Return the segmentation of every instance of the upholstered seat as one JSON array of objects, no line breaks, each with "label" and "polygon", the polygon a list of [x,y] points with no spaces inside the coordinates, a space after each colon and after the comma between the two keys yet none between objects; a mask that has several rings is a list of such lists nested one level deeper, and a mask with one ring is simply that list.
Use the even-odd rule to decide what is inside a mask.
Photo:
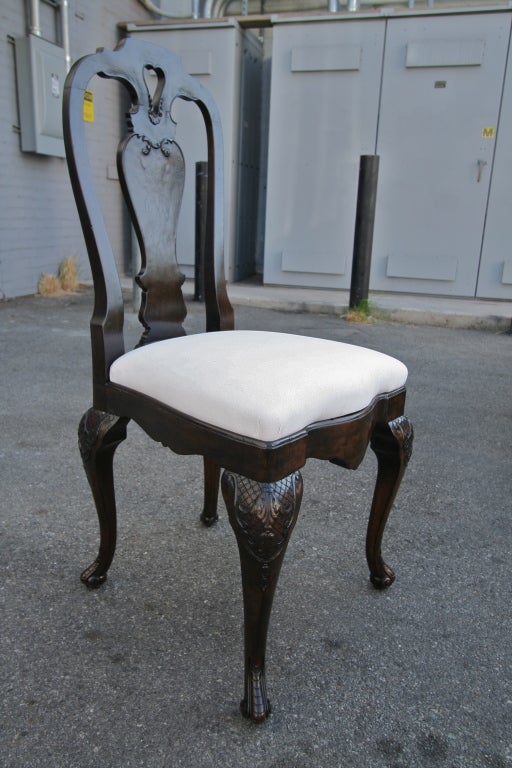
[{"label": "upholstered seat", "polygon": [[[242,576],[245,654],[243,714],[259,722],[271,712],[265,681],[265,659],[268,624],[281,565],[300,507],[303,485],[300,470],[310,456],[349,469],[357,469],[370,445],[377,457],[378,471],[367,529],[366,556],[372,582],[379,590],[392,584],[395,574],[382,558],[381,543],[386,522],[412,449],[412,426],[404,414],[406,369],[402,363],[378,352],[340,342],[279,333],[234,330],[234,316],[224,280],[223,150],[219,112],[208,90],[185,72],[175,54],[141,40],[127,39],[115,51],[101,50],[73,64],[64,90],[64,136],[70,176],[92,269],[95,293],[91,324],[93,404],[84,414],[79,424],[79,444],[84,467],[92,490],[100,524],[100,545],[97,557],[80,577],[90,589],[104,584],[116,547],[116,507],[112,464],[116,447],[126,436],[128,422],[135,421],[154,439],[178,453],[201,455],[204,469],[204,504],[200,519],[207,527],[216,522],[219,484],[238,544]],[[115,260],[99,202],[89,154],[100,142],[88,142],[83,115],[84,96],[94,76],[116,80],[124,86],[130,99],[126,136],[121,137],[116,157],[119,179],[141,253],[141,269],[136,279],[141,291],[140,319],[143,331],[137,348],[126,353],[123,331],[124,304]],[[185,176],[184,158],[176,140],[177,126],[171,115],[172,103],[178,98],[196,103],[204,120],[208,158],[208,178],[204,244],[204,281],[206,333],[187,336],[184,327],[186,307],[181,288],[184,281],[176,260],[176,232]]]},{"label": "upholstered seat", "polygon": [[158,342],[132,350],[114,361],[110,369],[110,378],[112,382],[152,398],[167,406],[199,421],[242,436],[266,442],[279,440],[297,433],[312,424],[345,416],[367,408],[378,395],[398,390],[405,385],[408,370],[400,361],[376,351],[340,342],[275,332],[234,331],[192,335]]}]

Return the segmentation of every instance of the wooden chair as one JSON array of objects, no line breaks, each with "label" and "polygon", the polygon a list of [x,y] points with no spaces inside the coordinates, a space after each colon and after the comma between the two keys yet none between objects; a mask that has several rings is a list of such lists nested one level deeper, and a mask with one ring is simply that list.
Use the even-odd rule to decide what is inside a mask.
[{"label": "wooden chair", "polygon": [[[177,55],[149,43],[128,38],[113,51],[101,50],[76,62],[67,78],[64,101],[64,132],[69,172],[91,264],[96,298],[91,323],[93,379],[93,407],[84,414],[79,427],[79,447],[101,525],[99,555],[80,577],[89,588],[103,583],[113,558],[116,540],[116,514],[112,464],[115,449],[126,436],[126,426],[132,418],[153,438],[179,453],[203,456],[205,487],[202,521],[208,526],[216,522],[219,480],[222,467],[222,492],[240,552],[245,623],[245,692],[241,707],[243,714],[257,722],[270,713],[265,680],[265,657],[267,630],[274,592],[285,550],[298,513],[302,495],[301,468],[309,457],[328,460],[344,468],[357,469],[369,444],[378,458],[377,480],[368,525],[366,553],[372,583],[378,588],[388,587],[395,577],[380,555],[383,530],[412,448],[413,428],[404,414],[406,366],[381,353],[343,343],[272,332],[233,331],[233,312],[226,292],[223,261],[223,159],[221,128],[217,109],[207,90],[183,70]],[[123,334],[123,301],[116,267],[88,163],[82,113],[85,91],[94,75],[121,81],[131,97],[127,133],[119,144],[117,160],[120,181],[140,246],[143,267],[136,279],[143,292],[139,316],[143,329],[138,347],[125,353]],[[209,172],[206,222],[205,289],[206,333],[186,336],[183,326],[186,310],[181,289],[184,279],[177,266],[175,248],[176,227],[184,181],[184,163],[169,110],[175,98],[189,99],[198,105],[206,126]],[[150,95],[143,75],[148,68],[157,74],[156,91]]]}]

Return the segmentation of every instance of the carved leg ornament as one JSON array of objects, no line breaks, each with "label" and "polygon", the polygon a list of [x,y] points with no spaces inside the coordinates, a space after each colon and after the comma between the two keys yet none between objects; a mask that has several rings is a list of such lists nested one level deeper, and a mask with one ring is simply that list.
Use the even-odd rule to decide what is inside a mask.
[{"label": "carved leg ornament", "polygon": [[114,555],[116,543],[116,512],[113,476],[113,458],[115,450],[126,436],[126,427],[128,420],[91,408],[84,415],[79,423],[78,440],[83,464],[93,495],[99,520],[100,530],[100,546],[97,558],[81,575],[81,579],[88,587],[95,588],[101,585],[106,579],[106,575]]},{"label": "carved leg ornament", "polygon": [[204,457],[204,505],[200,518],[204,525],[208,527],[212,526],[218,519],[217,508],[220,473],[220,467],[210,460]]},{"label": "carved leg ornament", "polygon": [[366,544],[366,554],[372,584],[379,589],[385,588],[393,583],[395,576],[391,568],[384,562],[381,552],[381,545],[384,529],[404,472],[412,453],[413,435],[413,426],[407,417],[401,416],[387,424],[378,424],[371,437],[371,447],[378,459],[378,472],[368,526]]},{"label": "carved leg ornament", "polygon": [[245,694],[240,706],[243,715],[256,722],[265,720],[271,709],[266,689],[265,672],[265,659],[267,632],[275,589],[288,541],[299,511],[303,487],[301,473],[297,472],[275,483],[261,483],[224,471],[222,478],[222,490],[230,521],[236,537],[240,553],[244,607],[245,663]]}]

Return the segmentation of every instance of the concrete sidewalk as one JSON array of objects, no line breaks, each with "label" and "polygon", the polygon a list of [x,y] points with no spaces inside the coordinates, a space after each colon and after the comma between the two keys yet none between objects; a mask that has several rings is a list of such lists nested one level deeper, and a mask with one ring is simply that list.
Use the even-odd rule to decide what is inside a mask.
[{"label": "concrete sidewalk", "polygon": [[[369,299],[373,315],[390,321],[443,327],[464,328],[477,328],[498,331],[512,331],[512,302],[430,296],[411,294],[370,293]],[[284,311],[295,311],[342,315],[349,307],[349,291],[344,291],[321,289],[307,289],[258,285],[247,283],[233,283],[228,286],[229,297],[234,305],[274,309]]]},{"label": "concrete sidewalk", "polygon": [[[78,573],[97,555],[98,525],[76,442],[78,419],[91,403],[89,318],[92,310],[92,291],[50,300],[37,297],[0,302],[1,473],[0,536],[2,627],[0,638],[0,765],[4,768],[342,768],[509,768],[512,764],[512,612],[510,578],[512,473],[511,338],[507,333],[391,323],[353,324],[334,314],[281,312],[238,305],[237,327],[286,331],[362,344],[402,358],[409,370],[407,413],[416,427],[413,453],[385,533],[382,552],[398,576],[391,589],[379,593],[369,585],[363,539],[377,466],[371,450],[355,473],[315,460],[304,466],[304,500],[283,566],[270,627],[267,665],[273,715],[259,727],[244,720],[238,711],[242,679],[242,606],[237,547],[221,502],[219,524],[207,530],[197,522],[202,503],[202,464],[198,457],[177,456],[151,441],[134,423],[117,452],[115,464],[119,525],[118,550],[106,584],[92,593],[81,584]],[[204,327],[204,307],[192,301],[186,326],[191,333]],[[126,334],[131,343],[141,334],[136,315],[127,313]]]},{"label": "concrete sidewalk", "polygon": [[[389,321],[441,327],[476,329],[504,332],[512,331],[512,301],[499,301],[471,298],[456,298],[397,293],[373,293],[370,294],[371,313],[374,317]],[[233,305],[282,311],[329,314],[340,316],[346,312],[349,306],[349,291],[271,286],[262,285],[252,281],[228,284],[228,294]],[[188,297],[194,296],[194,283],[188,279],[185,284],[185,291]],[[129,293],[132,289],[132,280],[124,278],[123,289]]]}]

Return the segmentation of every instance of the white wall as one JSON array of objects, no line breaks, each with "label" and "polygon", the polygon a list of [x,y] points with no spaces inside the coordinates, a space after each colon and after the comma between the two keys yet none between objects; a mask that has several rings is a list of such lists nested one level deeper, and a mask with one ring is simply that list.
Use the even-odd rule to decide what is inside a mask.
[{"label": "white wall", "polygon": [[[3,0],[0,4],[0,72],[0,102],[3,108],[0,114],[0,299],[35,293],[40,275],[44,272],[56,274],[61,260],[71,256],[77,258],[82,278],[89,275],[88,262],[64,159],[20,152],[20,143],[13,38],[27,34],[27,24],[24,11],[25,3],[18,0]],[[114,47],[118,39],[117,22],[124,20],[149,20],[152,16],[135,0],[71,0],[69,7],[70,46],[72,61],[100,47]],[[101,198],[110,229],[118,263],[124,266],[129,260],[119,208],[118,184],[109,180]],[[92,139],[100,151],[96,166],[98,178],[106,179],[115,163],[116,130],[107,129],[99,119],[92,129]],[[98,104],[108,103],[114,116],[113,126],[119,125],[121,118],[116,84],[99,82],[96,87]],[[42,34],[54,42],[53,10],[41,3]]]}]

